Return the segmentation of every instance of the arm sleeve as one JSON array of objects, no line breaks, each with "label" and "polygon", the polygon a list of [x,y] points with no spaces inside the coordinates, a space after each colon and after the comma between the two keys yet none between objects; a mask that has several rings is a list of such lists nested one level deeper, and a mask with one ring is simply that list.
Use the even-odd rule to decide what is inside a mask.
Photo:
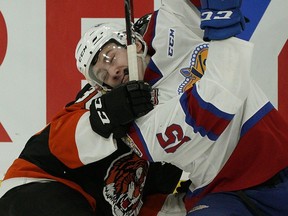
[{"label": "arm sleeve", "polygon": [[74,168],[94,162],[100,160],[113,152],[117,149],[116,141],[113,139],[112,135],[107,139],[100,136],[92,130],[89,119],[90,112],[87,108],[93,99],[100,96],[94,89],[90,89],[83,94],[75,103],[67,107],[54,118],[50,124],[49,145],[50,151],[63,163],[70,168]]},{"label": "arm sleeve", "polygon": [[183,24],[187,27],[194,32],[198,32],[198,36],[202,37],[202,32],[199,27],[200,25],[200,12],[197,7],[198,5],[199,7],[199,2],[198,2],[194,0],[177,0],[162,0],[162,4],[161,8],[172,14]]},{"label": "arm sleeve", "polygon": [[193,52],[193,49],[197,46],[204,43],[203,39],[203,30],[200,29],[200,18],[199,11],[188,1],[180,0],[176,1],[170,0],[164,0],[158,11],[155,11],[151,17],[148,27],[144,35],[144,39],[148,47],[148,53],[151,57],[151,59],[146,70],[151,70],[151,73],[145,73],[144,80],[153,85],[159,83],[161,79],[170,76],[175,72],[175,65],[179,65],[179,69],[185,63],[186,67],[189,62],[186,63],[187,55],[190,51]]}]

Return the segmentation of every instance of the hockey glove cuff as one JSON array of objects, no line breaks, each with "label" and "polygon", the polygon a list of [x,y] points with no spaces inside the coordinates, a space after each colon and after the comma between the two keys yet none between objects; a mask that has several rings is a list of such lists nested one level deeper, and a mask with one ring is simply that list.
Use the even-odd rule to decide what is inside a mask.
[{"label": "hockey glove cuff", "polygon": [[240,10],[242,0],[201,0],[201,23],[200,27],[204,30],[204,41],[216,40],[220,40],[228,38],[236,35],[242,32],[245,28],[245,19]]}]

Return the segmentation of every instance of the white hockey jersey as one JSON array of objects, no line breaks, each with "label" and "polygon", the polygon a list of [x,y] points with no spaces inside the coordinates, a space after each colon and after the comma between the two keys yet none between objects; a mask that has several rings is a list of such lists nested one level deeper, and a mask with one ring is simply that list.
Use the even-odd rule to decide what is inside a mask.
[{"label": "white hockey jersey", "polygon": [[235,38],[219,41],[213,41],[208,44],[203,41],[200,27],[200,20],[197,9],[185,1],[166,0],[160,9],[153,14],[144,38],[149,47],[148,52],[152,57],[144,76],[144,80],[150,83],[154,89],[154,101],[157,105],[151,112],[136,121],[125,142],[141,156],[150,161],[162,161],[169,162],[189,173],[189,177],[192,181],[191,192],[186,195],[186,202],[188,209],[204,194],[210,192],[239,190],[257,185],[267,180],[288,165],[288,139],[286,131],[287,125],[250,76],[250,69],[253,47],[251,43]]}]

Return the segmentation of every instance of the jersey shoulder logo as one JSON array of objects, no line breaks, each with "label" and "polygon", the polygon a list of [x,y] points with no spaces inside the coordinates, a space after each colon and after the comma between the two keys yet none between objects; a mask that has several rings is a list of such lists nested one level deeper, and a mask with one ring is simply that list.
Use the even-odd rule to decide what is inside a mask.
[{"label": "jersey shoulder logo", "polygon": [[181,94],[191,87],[199,80],[200,80],[204,73],[206,69],[206,62],[208,51],[209,46],[208,43],[204,43],[197,46],[194,50],[192,54],[189,67],[181,68],[180,72],[184,77],[185,78],[183,82],[181,84],[178,89],[178,94]]},{"label": "jersey shoulder logo", "polygon": [[116,216],[120,215],[125,216],[134,215],[138,215],[138,214],[143,203],[142,198],[142,194],[144,187],[149,165],[147,161],[138,157],[136,154],[132,152],[125,154],[118,158],[113,162],[108,170],[106,175],[105,180],[106,185],[103,190],[103,194],[107,202],[111,203],[113,215]]}]

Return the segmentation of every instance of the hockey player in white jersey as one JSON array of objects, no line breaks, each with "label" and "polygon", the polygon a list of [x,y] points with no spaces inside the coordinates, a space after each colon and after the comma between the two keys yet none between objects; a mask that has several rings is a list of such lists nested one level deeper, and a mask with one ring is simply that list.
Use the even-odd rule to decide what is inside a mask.
[{"label": "hockey player in white jersey", "polygon": [[[286,131],[287,125],[273,106],[250,76],[250,67],[254,44],[233,37],[242,31],[245,24],[240,10],[241,2],[236,0],[230,1],[221,0],[202,1],[202,23],[197,9],[188,1],[164,0],[159,10],[153,13],[143,40],[139,36],[137,46],[140,77],[152,86],[154,109],[144,116],[134,121],[126,136],[122,139],[142,157],[150,161],[163,161],[172,163],[188,173],[191,184],[185,198],[185,204],[189,216],[196,215],[288,215],[287,199],[288,191],[288,137]],[[90,30],[79,42],[76,52],[77,66],[90,83],[107,89],[116,88],[107,94],[95,100],[91,105],[94,114],[90,119],[93,123],[95,132],[106,138],[107,146],[111,145],[115,129],[122,128],[125,122],[119,123],[118,119],[122,119],[121,114],[115,115],[118,107],[109,107],[105,98],[116,97],[119,92],[118,86],[128,82],[126,43],[124,28],[103,23]]]}]

